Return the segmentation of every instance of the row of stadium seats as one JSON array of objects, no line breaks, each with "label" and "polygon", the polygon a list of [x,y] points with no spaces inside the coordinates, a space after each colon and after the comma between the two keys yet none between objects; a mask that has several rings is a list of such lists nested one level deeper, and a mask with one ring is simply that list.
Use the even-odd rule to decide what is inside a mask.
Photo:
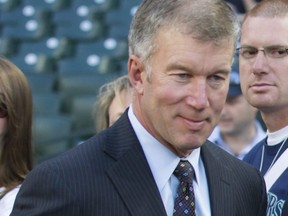
[{"label": "row of stadium seats", "polygon": [[60,74],[71,73],[107,73],[111,72],[120,74],[126,71],[126,67],[123,68],[122,62],[127,59],[128,53],[128,48],[127,39],[117,40],[113,38],[108,38],[95,41],[78,43],[72,42],[67,39],[58,40],[57,38],[47,38],[47,39],[34,42],[28,42],[14,43],[9,40],[0,39],[0,53],[8,57],[12,61],[20,67],[23,71],[31,73],[56,73]]},{"label": "row of stadium seats", "polygon": [[33,95],[33,111],[34,115],[33,128],[33,133],[35,149],[35,159],[36,163],[40,162],[56,155],[68,149],[94,134],[94,121],[92,117],[92,108],[95,102],[98,90],[101,85],[127,72],[127,62],[128,52],[127,35],[131,19],[141,1],[137,0],[0,0],[0,54],[5,56],[18,66],[26,75],[30,83]]},{"label": "row of stadium seats", "polygon": [[17,7],[13,7],[8,9],[4,9],[4,5],[0,5],[2,8],[0,18],[1,29],[3,37],[21,40],[36,40],[54,36],[58,38],[66,37],[73,40],[93,40],[109,36],[117,36],[126,37],[128,30],[131,18],[134,14],[140,1],[118,0],[88,0],[77,0],[69,1],[59,0],[59,2],[66,2],[56,6],[58,1],[38,0],[25,0],[16,2],[20,2]]}]

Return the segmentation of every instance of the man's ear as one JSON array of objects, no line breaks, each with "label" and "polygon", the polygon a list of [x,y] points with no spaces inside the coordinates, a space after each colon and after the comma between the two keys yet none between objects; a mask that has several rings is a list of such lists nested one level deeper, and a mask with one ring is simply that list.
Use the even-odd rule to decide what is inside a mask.
[{"label": "man's ear", "polygon": [[143,83],[144,85],[143,80],[147,76],[144,76],[145,74],[144,64],[142,62],[140,58],[135,55],[131,55],[129,58],[128,63],[128,75],[131,83],[134,88],[139,94],[143,94],[143,88],[144,90]]}]

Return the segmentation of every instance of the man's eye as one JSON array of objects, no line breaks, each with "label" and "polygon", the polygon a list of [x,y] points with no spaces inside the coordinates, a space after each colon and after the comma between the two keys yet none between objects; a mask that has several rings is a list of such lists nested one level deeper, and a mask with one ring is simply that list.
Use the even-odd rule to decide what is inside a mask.
[{"label": "man's eye", "polygon": [[275,57],[277,58],[282,57],[287,55],[287,52],[285,48],[272,48],[274,49],[269,49],[267,52],[269,53],[271,57]]},{"label": "man's eye", "polygon": [[178,76],[178,77],[182,79],[190,78],[190,74],[185,73],[181,73],[176,75]]},{"label": "man's eye", "polygon": [[242,57],[247,58],[252,58],[256,56],[258,52],[258,50],[254,48],[246,47],[241,48],[239,49],[239,53]]},{"label": "man's eye", "polygon": [[251,49],[245,49],[247,50],[243,50],[242,54],[245,55],[247,55],[250,56],[248,55],[252,56],[257,54],[257,50]]},{"label": "man's eye", "polygon": [[212,75],[210,79],[216,81],[220,81],[225,79],[221,76],[217,75],[213,75],[213,77]]}]

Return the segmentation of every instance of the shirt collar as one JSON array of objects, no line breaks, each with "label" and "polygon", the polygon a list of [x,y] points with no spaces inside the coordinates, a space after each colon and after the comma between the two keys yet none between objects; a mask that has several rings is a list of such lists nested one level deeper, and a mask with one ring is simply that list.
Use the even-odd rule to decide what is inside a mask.
[{"label": "shirt collar", "polygon": [[[250,144],[248,145],[236,156],[237,158],[242,160],[249,151],[257,144],[262,140],[264,139],[266,135],[262,127],[258,121],[255,121],[256,133],[255,137],[254,138]],[[212,133],[208,139],[229,153],[233,155],[234,155],[234,154],[229,146],[223,139],[219,126],[216,126]]]},{"label": "shirt collar", "polygon": [[271,132],[267,131],[268,138],[267,141],[268,145],[272,145],[270,146],[276,145],[278,144],[286,138],[288,133],[288,126],[285,126],[285,127],[277,131],[273,132]]},{"label": "shirt collar", "polygon": [[187,160],[191,163],[194,169],[196,182],[197,182],[197,176],[199,176],[199,166],[200,152],[200,148],[195,149],[189,156],[185,158],[181,158],[171,151],[152,136],[141,124],[133,112],[132,106],[131,104],[128,112],[128,116],[144,152],[146,158],[158,187],[161,192],[165,185],[169,180],[180,160],[180,159]]}]

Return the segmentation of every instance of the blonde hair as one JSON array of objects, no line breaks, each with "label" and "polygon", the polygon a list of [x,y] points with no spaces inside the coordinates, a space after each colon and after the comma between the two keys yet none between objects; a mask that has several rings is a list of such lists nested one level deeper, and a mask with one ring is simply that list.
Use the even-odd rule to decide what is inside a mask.
[{"label": "blonde hair", "polygon": [[124,91],[128,91],[132,90],[132,86],[129,79],[127,75],[125,75],[118,78],[117,79],[105,84],[100,87],[96,102],[93,111],[93,116],[94,116],[96,132],[99,132],[109,127],[109,108],[114,98],[119,94]]}]

